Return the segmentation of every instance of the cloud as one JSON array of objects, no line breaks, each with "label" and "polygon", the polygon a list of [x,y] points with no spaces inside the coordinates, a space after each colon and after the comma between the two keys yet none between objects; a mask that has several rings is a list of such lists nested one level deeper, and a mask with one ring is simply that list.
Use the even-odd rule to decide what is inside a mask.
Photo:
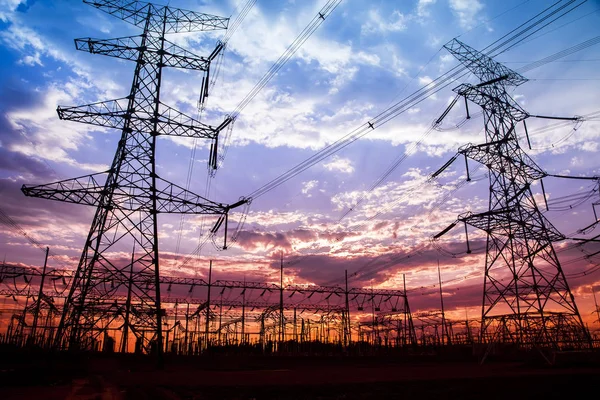
[{"label": "cloud", "polygon": [[407,29],[407,22],[408,18],[403,14],[397,10],[395,10],[386,18],[380,14],[379,10],[375,9],[370,9],[367,20],[361,27],[361,33],[366,35],[369,34],[385,34],[389,32],[399,32]]},{"label": "cloud", "polygon": [[581,148],[583,151],[592,152],[596,152],[598,151],[599,143],[597,142],[584,142],[581,144]]},{"label": "cloud", "polygon": [[17,8],[24,0],[0,0],[0,18],[3,22],[7,22],[11,20],[12,16]]},{"label": "cloud", "polygon": [[428,85],[433,82],[433,79],[431,77],[427,76],[422,76],[418,78],[419,82],[420,85],[424,86]]},{"label": "cloud", "polygon": [[452,11],[458,19],[460,26],[465,29],[469,29],[475,26],[479,23],[479,19],[477,17],[478,13],[485,7],[479,0],[449,0],[449,4]]},{"label": "cloud", "polygon": [[[425,183],[427,177],[455,153],[460,144],[484,142],[483,121],[476,109],[468,122],[461,102],[447,115],[438,131],[429,129],[453,95],[450,87],[410,108],[403,115],[374,130],[341,152],[254,202],[238,240],[228,251],[217,253],[208,246],[186,266],[180,266],[184,254],[174,253],[181,217],[160,215],[161,262],[164,271],[172,275],[205,276],[209,259],[219,257],[218,279],[270,281],[277,275],[279,251],[284,249],[288,282],[338,284],[348,269],[352,286],[400,288],[404,274],[412,294],[410,300],[415,309],[439,309],[439,293],[428,293],[437,280],[436,265],[439,257],[444,281],[464,277],[443,285],[447,310],[480,307],[483,262],[481,251],[465,256],[464,231],[458,227],[439,240],[435,248],[422,248],[432,234],[438,233],[465,211],[487,211],[489,191],[484,169],[470,173],[484,178],[464,185],[464,163],[460,159],[435,182]],[[450,54],[432,57],[428,43],[436,49],[459,24],[463,29],[481,22],[482,2],[452,1],[452,9],[421,0],[408,7],[391,2],[374,12],[372,3],[342,4],[242,112],[233,129],[233,146],[224,167],[213,182],[210,197],[219,200],[249,192],[381,113],[400,98],[431,82],[455,62]],[[7,53],[7,73],[2,79],[0,130],[0,203],[37,240],[59,250],[71,266],[76,264],[93,216],[93,208],[23,197],[19,189],[23,183],[45,183],[78,173],[105,169],[118,139],[117,131],[105,136],[102,130],[57,120],[56,104],[73,105],[126,96],[135,64],[109,58],[75,52],[70,37],[86,36],[116,37],[140,33],[121,21],[80,4],[60,9],[68,18],[69,24],[39,14],[53,9],[38,1],[25,15],[14,11],[20,2],[0,0],[0,18],[8,22],[0,34]],[[322,2],[276,2],[266,7],[257,4],[232,38],[202,120],[214,125],[237,106],[311,19]],[[600,135],[599,122],[587,121],[573,133],[571,127],[543,131],[546,123],[527,120],[536,162],[558,174],[568,166],[574,175],[596,174],[586,157],[594,151]],[[567,71],[549,64],[529,77],[545,84],[535,86],[535,81],[519,87],[515,98],[525,99],[532,114],[555,115],[591,113],[598,94],[585,83],[570,80],[568,90],[541,79],[558,77]],[[161,99],[191,115],[197,115],[196,105],[201,73],[166,69]],[[158,153],[159,173],[184,182],[189,152],[194,140],[161,140]],[[0,233],[0,253],[39,263],[40,253],[14,231]],[[208,55],[220,34],[204,34],[174,35],[171,39],[199,55]],[[203,218],[188,215],[183,226],[181,249],[195,248]],[[580,208],[554,217],[566,220],[566,233],[590,223],[593,210]],[[406,152],[411,155],[376,190],[368,190],[369,185]],[[594,283],[587,277],[571,286],[589,305],[589,285]],[[213,2],[200,11],[229,15],[231,3]],[[509,57],[522,60],[542,58],[518,48]],[[204,192],[204,171],[194,170],[192,182]],[[481,246],[483,233],[474,230],[469,232],[472,248]],[[544,180],[548,194],[559,195],[564,189]],[[204,158],[209,142],[196,142]],[[579,69],[571,77],[590,76]],[[229,216],[236,221],[242,216],[237,210]],[[384,35],[395,36],[393,41],[380,40]],[[493,39],[486,30],[480,40]],[[125,252],[116,254],[119,260],[127,260]]]},{"label": "cloud", "polygon": [[425,17],[429,17],[430,15],[430,7],[434,4],[435,4],[437,0],[419,0],[417,4],[417,16],[424,18]]},{"label": "cloud", "polygon": [[43,66],[40,57],[41,56],[39,52],[35,52],[34,55],[30,55],[26,56],[20,60],[19,61],[18,63],[23,64],[30,66],[36,66],[34,65]]},{"label": "cloud", "polygon": [[323,164],[324,168],[330,171],[337,171],[346,174],[350,174],[354,172],[354,168],[350,159],[340,157],[336,155],[328,162]]},{"label": "cloud", "polygon": [[10,23],[7,29],[0,32],[0,38],[7,47],[17,50],[25,54],[21,62],[28,65],[33,65],[30,61],[39,61],[38,63],[41,67],[43,64],[39,60],[41,55],[52,57],[56,60],[70,64],[75,59],[58,48],[41,36],[34,30],[17,21]]},{"label": "cloud", "polygon": [[[317,12],[310,7],[298,9],[293,18],[284,13],[274,16],[270,16],[258,7],[254,7],[229,44],[229,49],[239,55],[244,63],[252,66],[259,71],[273,63],[285,52],[290,43],[294,42],[298,34],[303,30],[305,25]],[[347,43],[342,43],[327,37],[322,32],[326,26],[316,31],[299,49],[288,63],[299,59],[308,64],[315,63],[318,68],[333,74],[340,73],[347,66],[356,62],[371,64],[377,61],[373,56],[358,52],[354,52],[353,47]]]},{"label": "cloud", "polygon": [[340,88],[344,86],[348,82],[354,79],[358,71],[358,67],[351,67],[346,69],[342,72],[336,75],[335,77],[331,82],[331,87],[328,94],[335,94],[339,92]]},{"label": "cloud", "polygon": [[317,236],[316,232],[304,229],[295,229],[290,231],[273,233],[267,232],[256,232],[242,231],[239,236],[237,242],[240,247],[248,251],[266,253],[277,250],[291,251],[295,244],[306,242],[312,242]]},{"label": "cloud", "polygon": [[70,152],[79,149],[90,138],[89,133],[98,129],[87,125],[66,123],[59,120],[55,110],[57,104],[71,103],[73,100],[68,83],[61,88],[57,86],[50,86],[45,93],[38,93],[40,102],[34,106],[9,111],[6,115],[13,131],[21,131],[29,141],[14,142],[7,147],[12,151],[19,152],[27,156],[43,158],[52,161],[65,163],[87,171],[99,172],[107,169],[107,165],[80,162],[71,157]]},{"label": "cloud", "polygon": [[311,197],[312,196],[309,192],[313,189],[318,185],[318,181],[316,180],[310,180],[312,181],[304,182],[303,181],[302,193],[307,195],[307,197]]}]

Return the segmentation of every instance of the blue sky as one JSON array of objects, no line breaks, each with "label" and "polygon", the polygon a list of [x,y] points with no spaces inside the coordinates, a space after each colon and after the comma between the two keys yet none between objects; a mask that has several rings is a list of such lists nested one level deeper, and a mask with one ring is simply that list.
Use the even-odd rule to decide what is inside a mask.
[{"label": "blue sky", "polygon": [[[482,253],[452,258],[430,247],[419,255],[379,270],[383,258],[410,253],[466,211],[484,211],[488,204],[486,179],[451,190],[464,179],[464,164],[460,158],[437,184],[422,184],[425,177],[445,163],[462,144],[483,142],[483,118],[472,118],[458,130],[452,128],[464,118],[464,107],[460,102],[444,121],[443,129],[431,131],[377,190],[365,192],[393,161],[418,142],[451,100],[455,83],[278,188],[253,201],[239,241],[227,251],[219,252],[207,244],[192,265],[181,266],[181,260],[198,246],[200,218],[186,217],[183,232],[179,232],[179,217],[162,217],[160,230],[164,271],[174,274],[204,275],[208,258],[218,259],[225,277],[274,280],[273,261],[282,249],[292,262],[287,272],[289,281],[322,283],[339,281],[345,269],[375,272],[356,275],[356,284],[397,285],[399,274],[407,273],[409,288],[434,283],[438,258],[447,277],[473,276],[468,285],[481,285]],[[551,4],[546,1],[421,0],[417,1],[347,1],[343,2],[240,115],[233,128],[231,145],[223,165],[211,182],[210,199],[230,203],[245,196],[455,66],[457,62],[441,46],[455,37],[481,50]],[[138,29],[76,0],[0,1],[0,207],[38,241],[53,248],[55,266],[75,266],[94,211],[86,207],[25,198],[19,190],[21,184],[45,183],[105,170],[112,159],[119,135],[116,131],[59,120],[55,112],[57,105],[77,105],[127,96],[133,72],[133,63],[76,51],[72,39],[81,37],[110,38],[139,34]],[[214,125],[230,113],[320,9],[326,1],[258,1],[229,42],[216,84],[200,119]],[[524,74],[531,80],[511,93],[529,113],[556,116],[588,115],[599,110],[600,47],[596,45]],[[528,152],[549,174],[599,175],[598,144],[600,129],[597,119],[535,133],[555,122],[535,119],[529,122],[533,150]],[[516,69],[599,35],[600,2],[588,1],[569,14],[497,58]],[[164,102],[196,117],[201,74],[167,70],[162,93]],[[161,138],[158,153],[159,175],[185,186],[194,140]],[[7,261],[39,265],[43,255],[22,236],[7,229],[0,232],[0,253]],[[593,222],[591,200],[571,210],[547,213],[548,218],[566,235]],[[239,1],[170,0],[171,6],[235,18]],[[176,35],[168,38],[199,55],[208,55],[223,32]],[[190,189],[205,194],[208,143],[198,142]],[[548,198],[589,189],[590,182],[545,180]],[[600,283],[597,275],[573,283],[578,301],[589,306],[592,286]],[[449,289],[450,304],[477,307],[481,299],[475,288],[468,296]],[[464,239],[458,229],[443,244],[451,249],[464,250]],[[565,266],[568,273],[587,269],[587,263]],[[340,220],[349,206],[355,210]],[[354,208],[357,198],[366,199]],[[473,231],[474,241],[483,238]],[[479,111],[471,104],[472,115]]]}]

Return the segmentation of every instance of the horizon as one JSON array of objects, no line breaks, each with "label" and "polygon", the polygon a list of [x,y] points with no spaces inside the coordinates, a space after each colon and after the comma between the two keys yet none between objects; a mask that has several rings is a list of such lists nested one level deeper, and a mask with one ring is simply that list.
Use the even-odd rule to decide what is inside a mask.
[{"label": "horizon", "polygon": [[[209,259],[215,263],[214,279],[279,283],[280,255],[284,256],[284,284],[342,285],[347,270],[351,287],[398,289],[405,275],[413,311],[437,309],[438,267],[441,271],[446,311],[449,315],[480,314],[485,260],[485,233],[469,227],[469,247],[460,223],[434,245],[429,239],[456,221],[460,213],[488,211],[488,180],[485,167],[469,161],[471,180],[468,184],[462,156],[433,180],[429,178],[465,145],[485,142],[480,108],[469,104],[471,119],[465,119],[465,106],[460,100],[437,129],[430,129],[455,96],[451,89],[466,81],[457,81],[294,178],[253,200],[246,216],[234,211],[231,222],[245,221],[234,243],[224,252],[207,243],[198,253],[199,234],[214,225],[214,220],[193,216],[181,217],[159,215],[160,267],[162,276],[206,277]],[[191,190],[214,201],[232,204],[352,131],[370,122],[375,116],[459,64],[442,46],[455,37],[479,50],[502,37],[547,6],[541,1],[481,2],[477,0],[422,0],[404,4],[382,1],[376,8],[358,1],[343,1],[280,71],[242,111],[232,130],[231,143],[221,167],[211,179],[206,168],[210,141],[162,137],[157,144],[157,166],[160,176],[184,186],[189,175]],[[41,184],[107,170],[119,138],[118,131],[58,120],[56,106],[72,106],[126,96],[135,64],[76,51],[71,41],[81,37],[108,38],[139,34],[141,30],[79,1],[0,1],[2,92],[0,208],[26,232],[7,226],[0,234],[0,252],[9,264],[40,267],[44,256],[27,237],[54,252],[48,267],[76,269],[95,208],[24,197],[20,185]],[[507,68],[528,69],[524,74],[529,80],[510,94],[530,114],[557,117],[587,116],[581,121],[560,124],[544,119],[527,119],[531,151],[519,126],[520,145],[547,174],[598,177],[599,166],[594,158],[600,134],[597,85],[600,50],[593,45],[551,62],[535,63],[597,36],[600,10],[594,2],[586,2],[563,19],[497,57]],[[233,110],[325,2],[264,1],[254,7],[229,42],[217,81],[201,114],[197,109],[201,73],[170,70],[165,73],[163,96],[165,103],[215,126]],[[592,203],[597,202],[598,182],[544,177],[544,189],[551,211],[543,213],[568,239],[554,245],[584,322],[598,330],[593,293],[600,288],[598,249],[593,241],[577,247],[575,239],[594,237],[593,230],[579,231],[597,221]],[[168,38],[195,54],[207,56],[224,32],[175,35]],[[169,6],[224,16],[235,14],[235,2],[179,0]],[[542,188],[536,181],[532,188],[538,207],[545,208]],[[114,259],[129,260],[131,253],[126,250],[114,252]]]}]

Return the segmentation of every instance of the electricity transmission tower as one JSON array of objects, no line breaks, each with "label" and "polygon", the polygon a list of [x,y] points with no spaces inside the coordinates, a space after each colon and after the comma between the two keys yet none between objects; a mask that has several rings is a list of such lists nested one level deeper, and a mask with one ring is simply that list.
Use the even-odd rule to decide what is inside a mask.
[{"label": "electricity transmission tower", "polygon": [[163,67],[171,67],[204,71],[206,83],[210,62],[223,47],[219,44],[209,58],[197,56],[167,40],[165,34],[227,29],[228,19],[215,16],[137,1],[117,0],[83,0],[88,4],[143,29],[142,35],[105,40],[88,38],[74,40],[78,50],[134,61],[136,65],[130,92],[127,97],[77,107],[59,107],[57,111],[61,119],[120,129],[122,134],[109,171],[38,186],[23,186],[24,195],[97,207],[72,284],[55,338],[56,348],[92,348],[100,334],[117,329],[123,337],[123,351],[127,351],[127,340],[131,333],[136,337],[136,351],[156,352],[160,358],[163,352],[162,319],[164,311],[161,307],[158,232],[157,218],[159,213],[209,214],[219,216],[213,234],[225,222],[225,248],[227,233],[227,215],[230,210],[243,204],[244,200],[228,205],[211,201],[163,179],[156,172],[156,143],[158,135],[166,135],[215,140],[223,126],[213,127],[204,124],[162,103],[160,97]]},{"label": "electricity transmission tower", "polygon": [[526,135],[525,119],[531,116],[517,104],[506,91],[507,86],[517,87],[528,79],[455,39],[443,46],[480,80],[479,85],[462,84],[454,89],[459,96],[480,106],[483,111],[486,143],[464,146],[459,152],[489,168],[489,211],[476,214],[469,212],[459,216],[458,221],[433,238],[439,237],[460,221],[486,232],[487,238],[481,333],[481,342],[490,343],[500,341],[514,343],[527,348],[560,349],[570,347],[582,348],[590,345],[590,337],[583,323],[552,243],[566,238],[544,217],[537,204],[531,190],[532,183],[548,175],[520,148],[516,126],[522,121]]}]

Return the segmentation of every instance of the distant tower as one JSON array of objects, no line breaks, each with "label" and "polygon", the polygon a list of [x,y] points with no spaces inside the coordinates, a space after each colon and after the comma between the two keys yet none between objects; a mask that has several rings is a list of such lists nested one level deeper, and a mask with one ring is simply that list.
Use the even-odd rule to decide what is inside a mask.
[{"label": "distant tower", "polygon": [[[157,176],[155,158],[156,140],[159,135],[167,135],[215,140],[228,121],[216,128],[206,125],[162,103],[160,97],[163,67],[171,67],[208,72],[211,61],[223,47],[220,43],[209,58],[199,57],[165,39],[165,35],[171,33],[226,29],[229,19],[154,4],[124,0],[83,1],[143,29],[142,35],[107,40],[75,39],[76,49],[133,61],[136,65],[130,93],[124,98],[75,107],[59,107],[57,111],[61,119],[120,129],[122,133],[112,165],[108,171],[40,186],[23,186],[22,191],[29,196],[93,206],[97,208],[64,309],[55,340],[57,348],[93,348],[103,333],[117,329],[122,333],[122,352],[128,349],[127,341],[131,333],[135,336],[137,350],[157,353],[160,359],[163,351],[161,295],[159,281],[159,255],[157,215],[161,213],[211,214],[220,216],[213,233],[225,222],[226,227],[228,212],[245,201],[230,205],[212,202]],[[207,85],[202,87],[204,98]]]},{"label": "distant tower", "polygon": [[[454,89],[460,96],[482,107],[484,117],[486,144],[464,146],[459,153],[487,166],[490,178],[489,211],[477,214],[467,213],[459,216],[458,220],[487,232],[487,243],[482,314],[481,337],[483,342],[510,342],[526,347],[558,349],[568,347],[582,348],[590,346],[590,338],[582,320],[553,246],[553,242],[566,239],[544,216],[536,204],[531,188],[533,182],[547,176],[520,147],[516,131],[518,123],[530,116],[506,92],[505,86],[518,86],[528,80],[488,57],[455,39],[443,46],[452,54],[482,82],[476,85],[463,84]],[[449,228],[436,236],[442,236]]]}]

